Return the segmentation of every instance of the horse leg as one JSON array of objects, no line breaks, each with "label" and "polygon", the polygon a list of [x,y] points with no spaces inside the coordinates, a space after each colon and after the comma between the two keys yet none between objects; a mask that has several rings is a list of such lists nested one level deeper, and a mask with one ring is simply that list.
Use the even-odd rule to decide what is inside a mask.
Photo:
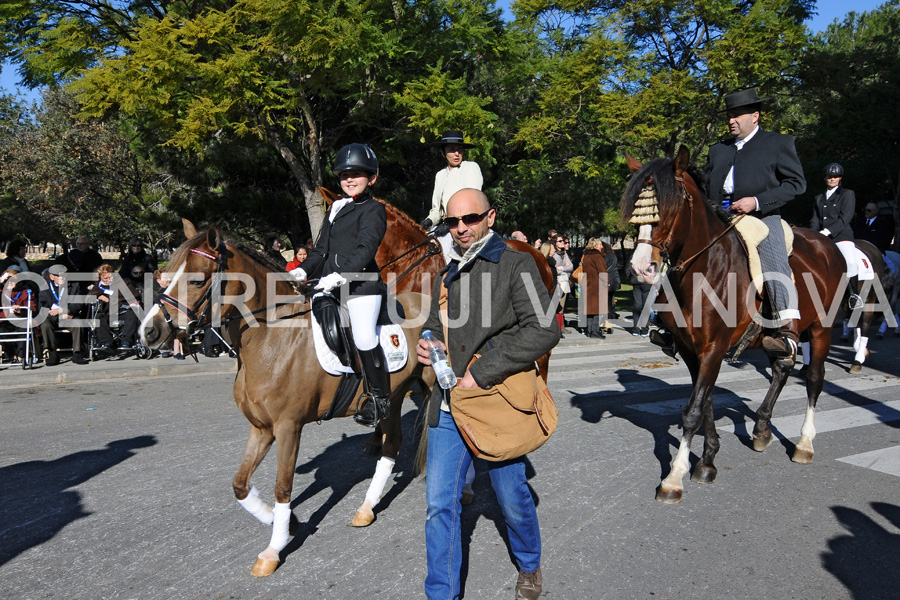
[{"label": "horse leg", "polygon": [[770,362],[772,370],[772,379],[766,395],[756,413],[756,419],[752,435],[753,449],[758,452],[763,452],[773,443],[773,435],[769,426],[775,404],[787,380],[793,365],[793,361],[773,358]]},{"label": "horse leg", "polygon": [[[713,384],[721,365],[721,356],[716,359],[705,356],[702,362],[696,356],[682,356],[691,373],[694,384],[691,398],[682,416],[682,438],[677,452],[671,464],[670,472],[660,485],[656,495],[656,500],[665,503],[676,503],[681,501],[683,493],[683,477],[690,469],[689,457],[691,441],[701,423],[702,409],[704,402],[711,393]],[[712,467],[712,459],[710,455],[707,467]]]},{"label": "horse leg", "polygon": [[853,346],[855,353],[854,360],[849,370],[850,374],[859,374],[862,370],[861,368],[867,357],[868,353],[867,346],[871,325],[874,315],[874,311],[870,310],[866,310],[863,314],[860,322],[854,332],[854,342]]},{"label": "horse leg", "polygon": [[809,371],[807,379],[807,392],[808,404],[804,422],[801,428],[801,437],[794,450],[792,461],[801,464],[808,464],[812,462],[814,452],[812,442],[816,434],[814,422],[814,416],[817,400],[824,386],[825,361],[830,348],[831,328],[823,328],[813,332],[811,342],[811,353]]},{"label": "horse leg", "polygon": [[369,525],[375,520],[374,509],[380,500],[387,482],[391,475],[402,442],[401,417],[402,402],[412,383],[411,379],[392,392],[388,417],[380,422],[384,433],[381,441],[382,455],[376,465],[376,470],[366,494],[363,504],[359,507],[351,521],[351,526],[358,527],[364,527]]},{"label": "horse leg", "polygon": [[701,407],[701,415],[704,433],[704,450],[700,460],[692,472],[691,481],[698,483],[712,483],[716,481],[717,470],[713,463],[720,446],[719,437],[715,425],[712,394],[710,392],[703,401]]},{"label": "horse leg", "polygon": [[273,529],[269,544],[265,550],[259,554],[251,570],[252,576],[263,577],[272,574],[280,563],[280,553],[288,543],[292,523],[297,524],[290,507],[290,503],[300,435],[300,425],[292,422],[282,424],[276,424],[274,432],[276,442],[277,462],[277,472],[275,490],[276,502],[273,511]]},{"label": "horse leg", "polygon": [[243,459],[233,482],[233,490],[236,498],[241,505],[262,523],[268,525],[272,525],[273,515],[271,507],[260,499],[256,487],[250,485],[250,478],[266,455],[274,439],[270,430],[256,427],[251,425]]}]

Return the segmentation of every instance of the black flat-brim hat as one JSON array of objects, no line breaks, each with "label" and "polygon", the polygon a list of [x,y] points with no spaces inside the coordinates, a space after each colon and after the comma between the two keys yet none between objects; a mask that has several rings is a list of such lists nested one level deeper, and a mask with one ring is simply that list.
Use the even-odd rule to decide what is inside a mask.
[{"label": "black flat-brim hat", "polygon": [[725,108],[720,112],[726,112],[735,109],[748,106],[759,105],[763,102],[770,100],[770,98],[759,98],[755,87],[732,93],[725,96]]},{"label": "black flat-brim hat", "polygon": [[430,143],[429,146],[436,147],[441,147],[452,144],[464,148],[472,148],[477,147],[473,144],[464,142],[463,132],[457,130],[446,130],[442,135],[440,140]]}]

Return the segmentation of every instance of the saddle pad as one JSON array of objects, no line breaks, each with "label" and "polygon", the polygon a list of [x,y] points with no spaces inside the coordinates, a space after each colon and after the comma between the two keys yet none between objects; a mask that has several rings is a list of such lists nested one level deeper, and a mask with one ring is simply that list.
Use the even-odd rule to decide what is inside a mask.
[{"label": "saddle pad", "polygon": [[[409,353],[405,335],[399,324],[377,325],[376,331],[387,361],[388,372],[398,371],[406,365]],[[311,312],[310,317],[317,357],[323,369],[331,375],[339,375],[352,372],[352,368],[343,365],[337,355],[327,346],[319,324]]]},{"label": "saddle pad", "polygon": [[858,280],[862,281],[869,280],[873,280],[875,276],[874,270],[870,260],[862,251],[857,248],[854,248],[856,254],[858,269]]},{"label": "saddle pad", "polygon": [[[735,229],[745,242],[748,255],[748,264],[751,278],[756,288],[758,294],[762,294],[763,288],[762,268],[757,246],[762,241],[770,234],[768,228],[762,220],[748,215],[743,215],[743,217],[735,216],[732,221],[736,220]],[[781,220],[782,227],[784,232],[786,250],[789,257],[792,253],[793,233],[791,228],[785,221]]]}]

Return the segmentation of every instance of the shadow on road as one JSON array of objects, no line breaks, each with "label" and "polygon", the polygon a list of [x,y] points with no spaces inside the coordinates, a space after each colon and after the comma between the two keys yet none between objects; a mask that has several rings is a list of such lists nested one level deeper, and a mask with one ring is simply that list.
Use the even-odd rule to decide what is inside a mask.
[{"label": "shadow on road", "polygon": [[84,512],[80,492],[71,489],[135,455],[135,450],[156,445],[156,436],[141,436],[112,442],[103,449],[78,452],[52,461],[31,461],[0,468],[0,566],[23,552],[51,539],[67,525],[92,513]]},{"label": "shadow on road", "polygon": [[900,554],[900,507],[885,503],[873,503],[872,508],[890,522],[895,531],[890,531],[859,510],[838,506],[830,507],[835,516],[848,533],[828,541],[828,551],[821,553],[822,565],[843,584],[856,600],[886,600],[896,598],[900,589],[900,572],[897,568],[897,558]]}]

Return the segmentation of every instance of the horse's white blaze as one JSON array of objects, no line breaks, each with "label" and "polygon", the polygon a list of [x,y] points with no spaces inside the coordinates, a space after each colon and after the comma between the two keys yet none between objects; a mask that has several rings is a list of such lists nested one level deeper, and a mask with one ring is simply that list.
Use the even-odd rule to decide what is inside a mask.
[{"label": "horse's white blaze", "polygon": [[383,456],[379,460],[377,464],[375,473],[365,496],[365,500],[370,502],[372,507],[376,506],[380,499],[395,464],[395,459]]},{"label": "horse's white blaze", "polygon": [[242,500],[238,500],[239,504],[262,523],[266,525],[272,525],[274,517],[272,508],[260,499],[256,486],[251,486],[250,492],[246,498]]}]

